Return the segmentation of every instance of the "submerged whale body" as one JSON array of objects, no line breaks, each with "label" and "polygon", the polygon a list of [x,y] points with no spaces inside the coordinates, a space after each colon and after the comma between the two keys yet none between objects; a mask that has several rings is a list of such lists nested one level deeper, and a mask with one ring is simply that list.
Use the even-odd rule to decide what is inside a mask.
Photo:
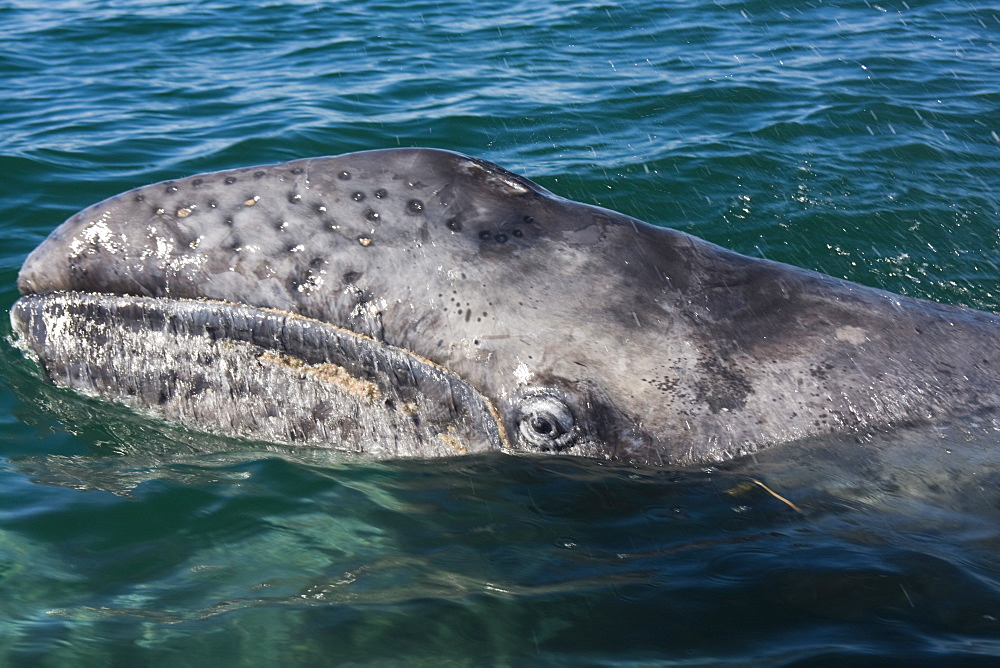
[{"label": "submerged whale body", "polygon": [[868,432],[974,414],[1000,406],[1000,386],[993,367],[1000,354],[1000,316],[907,298],[771,261],[745,257],[680,232],[653,226],[609,210],[569,201],[489,162],[442,150],[393,148],[198,175],[132,190],[85,209],[62,224],[26,260],[17,281],[22,295],[10,314],[19,343],[54,383],[199,430],[273,442],[364,452],[381,457],[454,455],[490,451],[553,452],[675,466],[724,461],[778,443],[827,434]]}]

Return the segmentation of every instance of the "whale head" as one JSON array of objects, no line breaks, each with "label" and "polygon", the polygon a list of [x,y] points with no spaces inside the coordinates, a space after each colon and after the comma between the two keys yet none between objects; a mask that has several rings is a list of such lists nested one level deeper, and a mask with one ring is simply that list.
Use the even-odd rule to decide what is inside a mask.
[{"label": "whale head", "polygon": [[[198,175],[138,188],[89,207],[66,221],[26,259],[17,283],[23,296],[11,313],[19,338],[53,381],[207,431],[391,456],[460,454],[493,450],[551,452],[680,465],[731,458],[774,442],[904,420],[961,403],[994,403],[996,383],[958,395],[958,384],[934,380],[939,368],[891,362],[892,351],[919,326],[929,347],[945,345],[945,319],[956,323],[946,355],[953,367],[962,347],[996,333],[995,317],[900,298],[796,268],[741,256],[677,231],[653,226],[612,211],[567,200],[494,164],[450,151],[393,148]],[[890,389],[903,383],[930,389],[922,399]],[[996,354],[995,339],[983,356]]]}]

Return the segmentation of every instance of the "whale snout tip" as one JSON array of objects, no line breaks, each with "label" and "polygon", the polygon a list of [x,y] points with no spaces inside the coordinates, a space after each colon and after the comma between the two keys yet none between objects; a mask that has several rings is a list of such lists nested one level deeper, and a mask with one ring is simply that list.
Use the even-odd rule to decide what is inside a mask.
[{"label": "whale snout tip", "polygon": [[17,288],[22,296],[43,292],[57,290],[61,282],[60,278],[64,271],[65,258],[54,257],[51,248],[51,239],[47,240],[33,250],[24,261],[17,277]]}]

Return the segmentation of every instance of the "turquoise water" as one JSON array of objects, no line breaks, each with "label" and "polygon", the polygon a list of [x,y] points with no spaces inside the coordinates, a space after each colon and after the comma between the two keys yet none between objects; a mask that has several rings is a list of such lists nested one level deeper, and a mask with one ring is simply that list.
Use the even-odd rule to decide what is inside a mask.
[{"label": "turquoise water", "polygon": [[[968,485],[924,495],[838,473],[834,490],[784,469],[766,480],[799,511],[735,473],[642,470],[572,459],[495,457],[378,463],[209,438],[176,430],[47,386],[9,345],[4,318],[0,356],[0,665],[129,665],[394,664],[869,663],[988,662],[1000,653],[1000,477],[978,466],[1000,443],[995,431],[975,424],[937,438],[967,450]],[[15,274],[26,254],[66,217],[95,201],[138,185],[202,171],[373,148],[431,145],[481,156],[534,179],[556,193],[689,232],[750,255],[776,259],[912,296],[1000,311],[1000,11],[987,2],[589,2],[246,3],[152,0],[133,2],[0,3],[0,308],[16,300]],[[916,471],[929,436],[900,436]],[[810,455],[801,466],[827,472]]]}]

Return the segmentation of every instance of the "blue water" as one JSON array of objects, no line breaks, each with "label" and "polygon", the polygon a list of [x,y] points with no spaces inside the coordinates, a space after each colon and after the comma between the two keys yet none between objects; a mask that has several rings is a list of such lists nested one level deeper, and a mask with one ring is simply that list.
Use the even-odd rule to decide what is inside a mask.
[{"label": "blue water", "polygon": [[[793,450],[758,474],[793,507],[736,472],[643,470],[567,458],[491,457],[377,463],[207,438],[50,388],[8,343],[5,318],[0,346],[0,665],[39,665],[494,664],[898,664],[991,662],[1000,654],[1000,516],[990,455],[1000,444],[994,425],[969,424],[943,435],[903,435],[891,444],[914,454],[895,462],[904,485],[888,485],[881,472],[826,467],[827,459]],[[197,172],[372,148],[431,145],[481,156],[530,177],[559,194],[689,232],[750,255],[780,260],[908,295],[1000,311],[1000,12],[993,3],[938,0],[831,2],[416,2],[94,2],[0,3],[0,308],[16,300],[16,272],[27,253],[68,215],[124,189]],[[945,467],[953,485],[918,494],[911,486]]]}]

